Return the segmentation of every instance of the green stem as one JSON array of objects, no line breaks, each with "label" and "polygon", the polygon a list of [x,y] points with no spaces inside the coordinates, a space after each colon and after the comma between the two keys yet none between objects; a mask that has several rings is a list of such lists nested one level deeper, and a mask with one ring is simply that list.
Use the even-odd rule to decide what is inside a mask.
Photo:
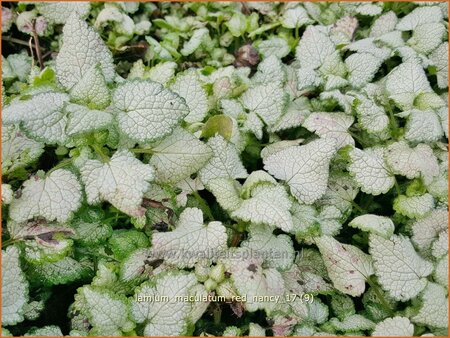
[{"label": "green stem", "polygon": [[214,220],[214,217],[210,208],[209,207],[209,206],[202,197],[201,197],[197,191],[193,191],[192,194],[195,198],[206,215],[210,220]]},{"label": "green stem", "polygon": [[38,34],[36,32],[35,25],[35,21],[33,20],[32,34],[35,44],[35,49],[41,72],[44,68],[43,59],[40,46]]},{"label": "green stem", "polygon": [[222,224],[223,226],[231,230],[236,231],[237,231],[233,226],[225,224]]},{"label": "green stem", "polygon": [[55,171],[59,169],[67,166],[72,164],[73,159],[66,159],[60,162],[55,166],[47,172],[47,176],[48,175]]},{"label": "green stem", "polygon": [[116,214],[115,216],[109,217],[101,221],[105,223],[106,223],[112,220],[117,221],[120,219],[124,219],[128,218],[128,216],[120,215]]},{"label": "green stem", "polygon": [[[103,258],[111,260],[118,262],[120,261],[111,256],[108,256],[98,252],[95,252],[95,253],[83,250],[81,250],[82,253],[89,256],[93,256],[95,258]],[[98,265],[96,264],[95,264],[96,266]]]},{"label": "green stem", "polygon": [[104,163],[109,162],[110,159],[109,158],[104,152],[101,147],[95,144],[91,146],[92,147],[96,153],[96,154],[100,156],[100,157]]},{"label": "green stem", "polygon": [[240,232],[235,231],[232,236],[232,238],[231,243],[230,243],[232,247],[238,247],[241,241],[242,237]]},{"label": "green stem", "polygon": [[271,30],[281,25],[281,22],[276,22],[274,23],[266,25],[268,26],[261,27],[250,33],[249,33],[248,37],[251,39],[252,39],[257,35],[259,35],[269,30]]},{"label": "green stem", "polygon": [[217,325],[221,323],[221,316],[222,312],[220,306],[216,304],[216,306],[213,311],[214,323]]},{"label": "green stem", "polygon": [[361,213],[363,214],[366,212],[353,200],[352,199],[351,203],[353,207]]},{"label": "green stem", "polygon": [[359,144],[361,144],[361,146],[365,147],[365,144],[359,136],[353,132],[349,130],[348,129],[348,133],[357,141],[358,141]]},{"label": "green stem", "polygon": [[[5,41],[13,43],[22,45],[27,47],[31,46],[30,45],[27,41],[25,41],[18,39],[7,36],[2,36],[2,40]],[[31,44],[32,47],[34,48],[38,47],[34,44]],[[40,48],[42,49],[41,46]]]},{"label": "green stem", "polygon": [[153,150],[150,148],[136,148],[135,149],[131,149],[129,150],[133,153],[136,153],[141,154],[139,153],[148,154],[153,154]]},{"label": "green stem", "polygon": [[396,179],[394,179],[394,184],[397,194],[397,196],[400,196],[401,194],[401,190],[399,185]]},{"label": "green stem", "polygon": [[393,113],[392,109],[389,108],[387,109],[389,114],[390,122],[392,126],[392,127],[396,128],[397,126],[397,122]]},{"label": "green stem", "polygon": [[386,300],[379,286],[373,281],[372,277],[368,277],[367,281],[370,286],[374,291],[376,295],[380,302],[380,304],[387,313],[392,316],[394,314],[389,304]]},{"label": "green stem", "polygon": [[18,239],[10,238],[10,239],[3,241],[2,242],[2,249],[7,247],[8,246],[20,241],[20,239]]},{"label": "green stem", "polygon": [[395,118],[393,111],[389,106],[387,109],[389,116],[389,123],[391,127],[391,135],[395,136],[393,134],[394,131],[397,131],[398,127],[397,120]]},{"label": "green stem", "polygon": [[299,38],[299,25],[296,25],[294,34],[295,40],[298,40]]}]

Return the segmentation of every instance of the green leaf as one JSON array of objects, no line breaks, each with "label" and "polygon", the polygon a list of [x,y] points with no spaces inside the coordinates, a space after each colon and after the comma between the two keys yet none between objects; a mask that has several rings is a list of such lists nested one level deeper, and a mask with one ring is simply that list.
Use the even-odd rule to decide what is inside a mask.
[{"label": "green leaf", "polygon": [[208,140],[207,145],[213,150],[213,156],[199,172],[199,176],[203,184],[207,185],[210,180],[220,178],[245,178],[248,176],[247,172],[242,163],[236,148],[232,143],[230,143],[220,135],[216,135]]},{"label": "green leaf", "polygon": [[[93,66],[100,64],[101,71],[107,83],[111,83],[115,76],[115,71],[113,63],[112,55],[96,31],[82,20],[77,12],[73,12],[67,19],[63,31],[63,41],[56,60],[56,71],[59,82],[68,90],[78,83]],[[55,4],[50,4],[53,8]]]},{"label": "green leaf", "polygon": [[6,126],[4,125],[2,129],[2,169],[3,175],[11,173],[18,169],[25,167],[32,163],[40,157],[44,151],[44,144],[33,140],[24,135],[20,130],[17,125]]},{"label": "green leaf", "polygon": [[79,289],[79,296],[83,297],[87,307],[84,310],[89,319],[90,323],[93,327],[90,332],[96,335],[105,335],[114,336],[121,335],[121,333],[131,331],[135,325],[128,317],[128,301],[125,296],[121,296],[105,290],[98,290],[88,286]]},{"label": "green leaf", "polygon": [[20,252],[18,248],[13,246],[2,251],[2,325],[14,325],[23,321],[24,319],[24,308],[28,300],[28,283],[21,268],[19,258]]},{"label": "green leaf", "polygon": [[251,250],[247,248],[235,248],[230,254],[224,262],[228,272],[230,272],[234,285],[240,296],[246,296],[247,300],[246,305],[246,311],[253,312],[263,308],[269,312],[278,305],[274,302],[267,301],[268,298],[263,298],[263,296],[283,296],[284,292],[284,282],[281,274],[275,268],[266,268],[262,266],[263,261],[262,257],[258,257],[251,254]]},{"label": "green leaf", "polygon": [[135,230],[118,230],[114,231],[111,237],[108,242],[111,249],[118,260],[122,260],[129,256],[129,254],[136,250],[136,249],[148,247],[149,245],[149,240],[147,236],[143,233],[139,231]]},{"label": "green leaf", "polygon": [[320,113],[312,112],[305,120],[302,125],[302,126],[310,131],[315,133],[322,138],[335,140],[336,146],[336,150],[348,145],[354,145],[354,141],[350,134],[347,132],[348,128],[352,125],[354,120],[354,118],[343,113]]},{"label": "green leaf", "polygon": [[385,149],[378,147],[366,148],[363,150],[356,148],[352,149],[349,153],[351,162],[348,168],[349,172],[353,175],[356,181],[361,188],[362,191],[369,194],[376,195],[387,193],[394,185],[395,181],[394,175],[390,171],[384,161]]},{"label": "green leaf", "polygon": [[358,228],[364,231],[368,231],[386,238],[390,238],[391,235],[393,235],[395,227],[394,224],[390,218],[383,216],[376,215],[370,214],[366,214],[357,217],[352,220],[348,225],[355,228]]},{"label": "green leaf", "polygon": [[399,108],[405,110],[414,108],[414,102],[419,94],[432,92],[432,90],[425,73],[422,67],[418,63],[412,62],[406,62],[401,64],[392,70],[386,78],[386,89],[390,98],[394,101]]},{"label": "green leaf", "polygon": [[285,111],[287,100],[287,94],[283,92],[282,88],[280,88],[278,83],[268,83],[270,84],[258,85],[247,90],[241,97],[242,103],[246,109],[256,114],[266,123],[270,125],[276,122],[276,121]]},{"label": "green leaf", "polygon": [[219,115],[215,115],[210,117],[204,125],[202,129],[201,137],[207,139],[216,135],[217,134],[221,135],[225,140],[230,141],[232,135],[233,123],[230,117],[226,115],[221,114]]},{"label": "green leaf", "polygon": [[56,79],[56,75],[54,70],[49,67],[47,67],[42,70],[40,74],[33,79],[33,86],[39,87],[40,86],[54,85]]},{"label": "green leaf", "polygon": [[[143,283],[140,287],[136,289],[131,304],[131,317],[138,323],[144,324],[144,335],[149,336],[155,336],[159,335],[166,336],[190,335],[190,319],[195,307],[200,305],[194,302],[184,301],[185,297],[189,297],[198,284],[194,275],[183,272],[171,272],[159,276],[147,282]],[[140,297],[148,297],[146,301],[139,301]]]},{"label": "green leaf", "polygon": [[92,109],[104,109],[110,104],[110,92],[107,86],[106,81],[101,69],[100,64],[95,64],[85,72],[85,73],[78,83],[73,86],[70,92],[71,97],[73,101],[88,106]]},{"label": "green leaf", "polygon": [[245,241],[241,243],[241,247],[250,248],[254,254],[263,258],[268,268],[276,268],[280,270],[287,270],[292,266],[294,258],[294,253],[292,240],[288,236],[283,234],[281,235],[275,236],[269,228],[262,226],[253,225],[249,227],[249,238]]},{"label": "green leaf", "polygon": [[437,71],[437,80],[439,88],[448,88],[448,42],[444,42],[437,48],[431,53],[430,57]]},{"label": "green leaf", "polygon": [[189,108],[189,114],[183,118],[188,123],[200,122],[204,119],[209,109],[208,104],[208,99],[206,91],[203,89],[202,82],[201,83],[198,76],[193,72],[190,72],[177,76],[175,82],[169,88],[176,93],[183,98],[184,98],[186,103]]},{"label": "green leaf", "polygon": [[433,209],[435,203],[433,198],[429,193],[418,196],[412,196],[410,197],[403,195],[398,196],[394,201],[393,207],[395,211],[401,214],[410,218],[420,218],[424,216]]},{"label": "green leaf", "polygon": [[254,224],[263,224],[272,228],[275,227],[279,228],[287,232],[291,231],[293,227],[292,219],[289,210],[292,204],[284,187],[280,186],[260,185],[253,189],[248,199],[243,200],[239,207],[231,213],[231,217],[247,222],[250,222]]},{"label": "green leaf", "polygon": [[63,336],[63,334],[61,330],[58,326],[53,325],[50,325],[39,328],[35,328],[28,331],[24,336],[54,336],[52,337],[59,336]]},{"label": "green leaf", "polygon": [[429,282],[427,286],[423,292],[421,296],[423,303],[420,309],[418,314],[414,316],[411,320],[415,323],[425,325],[432,327],[443,328],[447,328],[448,322],[448,300],[446,295],[447,293],[445,289],[441,286],[437,284]]},{"label": "green leaf", "polygon": [[438,238],[439,234],[447,229],[448,219],[448,215],[445,209],[437,209],[432,211],[429,215],[418,220],[412,224],[412,240],[417,246],[421,250],[425,250],[429,249],[434,241]]},{"label": "green leaf", "polygon": [[41,14],[50,22],[56,24],[64,24],[75,11],[81,17],[87,17],[91,6],[90,3],[75,2],[73,3],[68,2],[59,4],[53,3],[38,3],[36,7]]},{"label": "green leaf", "polygon": [[82,245],[87,246],[91,246],[105,242],[112,234],[113,231],[111,225],[108,224],[101,221],[93,222],[86,222],[80,219],[77,219],[72,222],[72,226],[75,230],[75,234],[74,239]]},{"label": "green leaf", "polygon": [[347,317],[340,321],[336,318],[331,318],[330,323],[336,330],[344,332],[357,332],[361,330],[370,330],[375,327],[375,323],[361,315],[357,314],[354,314]]},{"label": "green leaf", "polygon": [[344,293],[353,296],[359,296],[364,292],[366,280],[374,273],[371,257],[363,252],[355,246],[340,243],[332,237],[328,236],[322,236],[315,239],[315,242],[321,253],[330,278],[333,282],[335,288]]},{"label": "green leaf", "polygon": [[433,266],[430,262],[422,258],[415,250],[408,238],[400,235],[393,235],[390,239],[386,239],[374,234],[370,234],[369,240],[370,252],[373,258],[374,262],[375,271],[383,288],[388,291],[391,296],[397,300],[405,301],[414,297],[424,289],[427,284],[426,277],[432,273]]},{"label": "green leaf", "polygon": [[329,170],[329,163],[335,152],[335,142],[331,140],[321,139],[313,141],[303,146],[292,146],[277,152],[264,159],[264,168],[271,174],[277,178],[286,181],[290,188],[291,194],[297,198],[300,203],[311,204],[317,200],[325,193],[327,185]]},{"label": "green leaf", "polygon": [[175,183],[187,178],[202,168],[212,156],[212,152],[210,148],[196,137],[178,126],[172,134],[152,146],[151,150],[153,154],[149,162],[155,169],[156,173],[156,181],[166,183]]},{"label": "green leaf", "polygon": [[276,37],[274,37],[269,39],[261,41],[258,45],[257,48],[264,58],[266,58],[272,55],[273,55],[279,58],[282,58],[289,54],[290,50],[289,46],[285,39]]},{"label": "green leaf", "polygon": [[305,31],[296,49],[296,56],[302,69],[316,69],[323,65],[327,57],[331,55],[335,50],[334,44],[324,31],[318,26],[308,26]]},{"label": "green leaf", "polygon": [[428,184],[433,180],[433,178],[439,174],[439,167],[437,159],[432,150],[431,147],[426,144],[420,144],[413,148],[408,145],[406,141],[399,141],[388,146],[386,154],[386,161],[392,171],[396,174],[405,176],[409,179],[420,177],[422,177],[425,183]]},{"label": "green leaf", "polygon": [[183,47],[180,52],[183,56],[187,56],[195,52],[205,40],[208,36],[209,38],[209,33],[208,29],[204,28],[201,28],[194,31],[190,39],[184,43]]},{"label": "green leaf", "polygon": [[117,208],[127,214],[134,217],[142,217],[146,211],[141,205],[143,196],[150,186],[149,182],[153,180],[154,176],[154,170],[152,166],[144,164],[134,157],[133,154],[126,150],[118,150],[107,163],[103,163],[97,160],[87,160],[80,170],[83,183],[84,181],[88,204],[96,204],[102,201],[108,201]]},{"label": "green leaf", "polygon": [[419,26],[427,23],[440,22],[442,19],[442,13],[439,7],[435,6],[428,6],[424,7],[420,7],[416,8],[410,13],[402,18],[397,24],[396,29],[403,31],[413,30]]},{"label": "green leaf", "polygon": [[4,124],[9,125],[22,122],[22,126],[34,139],[44,141],[47,143],[62,143],[66,141],[67,137],[65,130],[67,119],[64,113],[63,108],[69,100],[69,96],[63,93],[49,92],[45,92],[36,95],[27,100],[15,100],[9,105],[4,108],[2,116]]},{"label": "green leaf", "polygon": [[245,15],[240,12],[234,12],[230,20],[226,23],[226,25],[231,33],[234,37],[239,37],[243,35],[247,29],[247,21]]},{"label": "green leaf", "polygon": [[287,9],[283,14],[282,21],[282,25],[283,27],[292,29],[301,27],[305,25],[312,24],[313,20],[309,18],[307,11],[302,7],[300,6],[296,6],[298,7]]},{"label": "green leaf", "polygon": [[16,78],[21,81],[26,81],[27,77],[31,70],[31,60],[29,56],[25,53],[18,54],[12,54],[5,58],[2,55],[2,79],[5,81],[10,81],[16,79]]},{"label": "green leaf", "polygon": [[201,210],[196,208],[186,208],[180,215],[178,223],[173,231],[153,233],[152,240],[152,251],[155,256],[179,267],[179,268],[192,267],[200,260],[216,261],[217,257],[227,246],[227,236],[225,227],[218,221],[214,221],[207,224],[203,224],[203,214]]},{"label": "green leaf", "polygon": [[112,103],[118,110],[117,118],[120,130],[133,140],[143,142],[154,141],[171,133],[175,127],[189,112],[189,108],[185,100],[173,92],[165,88],[160,84],[149,80],[145,81],[134,80],[122,83],[114,90],[112,98]]},{"label": "green leaf", "polygon": [[42,217],[50,221],[56,220],[60,222],[64,222],[70,219],[75,211],[81,206],[81,186],[74,174],[67,170],[59,169],[50,173],[45,179],[35,176],[24,183],[21,197],[12,201],[10,208],[10,217],[17,222],[22,222],[37,217]]},{"label": "green leaf", "polygon": [[409,319],[405,317],[395,316],[395,317],[386,319],[376,325],[374,330],[371,336],[413,336],[414,332],[414,327],[411,323]]},{"label": "green leaf", "polygon": [[82,280],[86,280],[90,277],[92,277],[93,272],[93,268],[90,263],[86,261],[80,262],[70,257],[66,257],[56,262],[47,262],[40,265],[35,265],[31,267],[29,272],[30,280],[40,281],[44,286],[48,286],[64,284],[70,284],[76,281]]}]

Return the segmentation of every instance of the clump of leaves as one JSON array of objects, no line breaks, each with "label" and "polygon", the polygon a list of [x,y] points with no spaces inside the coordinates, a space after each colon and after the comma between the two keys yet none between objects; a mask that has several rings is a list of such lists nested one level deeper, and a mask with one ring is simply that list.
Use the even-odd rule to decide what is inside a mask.
[{"label": "clump of leaves", "polygon": [[[2,222],[2,335],[102,336],[253,335],[447,335],[448,311],[448,139],[448,80],[447,3],[439,3],[87,3],[8,3],[2,12],[3,40],[18,52],[3,55],[2,81]],[[62,311],[54,311],[50,305],[61,298],[61,286],[73,293]],[[33,56],[19,46],[33,36]]]}]

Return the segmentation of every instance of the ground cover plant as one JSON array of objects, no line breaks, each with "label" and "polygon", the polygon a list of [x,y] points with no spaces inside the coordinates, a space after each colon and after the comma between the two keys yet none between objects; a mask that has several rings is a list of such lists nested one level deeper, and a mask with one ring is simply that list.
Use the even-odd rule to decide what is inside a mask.
[{"label": "ground cover plant", "polygon": [[447,335],[448,311],[448,40],[447,3],[307,3],[90,3],[65,2],[57,3],[2,3],[2,335],[137,336],[176,335],[263,336],[361,335],[366,336]]}]

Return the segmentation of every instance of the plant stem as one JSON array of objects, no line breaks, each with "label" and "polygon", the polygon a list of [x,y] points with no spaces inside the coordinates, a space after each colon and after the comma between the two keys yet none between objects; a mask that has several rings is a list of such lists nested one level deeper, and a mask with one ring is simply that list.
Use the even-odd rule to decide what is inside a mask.
[{"label": "plant stem", "polygon": [[379,286],[375,283],[371,277],[370,276],[367,280],[367,281],[370,286],[374,291],[376,295],[379,300],[381,305],[386,312],[390,315],[392,316],[393,315],[393,311],[388,303],[385,298]]},{"label": "plant stem", "polygon": [[[21,45],[29,47],[31,45],[28,42],[15,38],[7,36],[3,36],[2,39],[4,41],[5,41]],[[37,46],[33,44],[31,44],[32,48],[37,48]],[[42,47],[38,47],[41,49],[42,49]]]},{"label": "plant stem", "polygon": [[30,37],[29,42],[28,44],[31,56],[32,68],[34,67],[35,63],[35,61],[33,49],[35,45],[32,44],[33,38],[34,37]]},{"label": "plant stem", "polygon": [[2,249],[7,247],[8,246],[17,242],[21,240],[17,239],[10,238],[10,239],[3,241],[2,242]]},{"label": "plant stem", "polygon": [[348,133],[357,141],[358,141],[359,144],[361,144],[361,146],[365,147],[365,145],[361,138],[353,132],[349,130],[348,129]]},{"label": "plant stem", "polygon": [[353,207],[361,213],[364,214],[365,211],[353,200],[352,199],[351,203]]},{"label": "plant stem", "polygon": [[239,2],[241,3],[242,7],[241,11],[245,16],[250,15],[251,11],[248,6],[246,2],[244,1]]},{"label": "plant stem", "polygon": [[44,69],[43,59],[42,56],[41,49],[38,36],[35,29],[35,22],[33,22],[33,26],[32,31],[33,37],[35,44],[35,49],[40,67],[41,71]]},{"label": "plant stem", "polygon": [[397,126],[397,122],[393,113],[392,109],[388,108],[387,110],[388,110],[391,126],[396,128]]},{"label": "plant stem", "polygon": [[397,196],[400,196],[401,194],[401,190],[399,185],[396,179],[394,179],[394,184],[397,194]]},{"label": "plant stem", "polygon": [[69,165],[72,164],[73,159],[72,158],[70,159],[66,159],[60,162],[55,166],[48,171],[47,174],[48,175],[57,170],[64,167]]},{"label": "plant stem", "polygon": [[116,214],[115,216],[109,217],[101,221],[104,223],[106,223],[112,220],[116,221],[116,222],[120,219],[124,219],[128,218],[127,216],[123,215]]},{"label": "plant stem", "polygon": [[295,30],[294,34],[295,40],[298,40],[299,38],[299,25],[297,24],[295,28]]},{"label": "plant stem", "polygon": [[280,23],[282,22],[276,22],[274,23],[266,25],[268,26],[258,28],[258,29],[250,33],[249,33],[248,37],[251,39],[252,39],[257,35],[259,35],[267,31],[275,28],[282,24]]},{"label": "plant stem", "polygon": [[237,232],[235,229],[235,231],[232,238],[231,243],[231,247],[237,247],[241,241],[242,237],[240,232]]},{"label": "plant stem", "polygon": [[209,206],[202,197],[201,197],[197,191],[193,191],[192,194],[195,198],[206,215],[210,220],[214,220],[214,217],[210,208],[209,207]]},{"label": "plant stem", "polygon": [[139,153],[148,154],[153,154],[153,150],[150,148],[136,148],[135,149],[131,149],[129,150],[133,153],[136,153],[141,154]]},{"label": "plant stem", "polygon": [[213,311],[214,323],[217,325],[221,323],[221,316],[222,312],[220,307],[217,303]]},{"label": "plant stem", "polygon": [[46,52],[43,56],[43,59],[45,59],[52,54],[52,51],[50,51]]},{"label": "plant stem", "polygon": [[[393,131],[397,131],[398,127],[398,125],[394,115],[393,110],[389,107],[387,108],[386,108],[388,112],[389,116],[389,122],[391,129],[391,135],[394,136],[393,133]],[[397,138],[395,137],[394,137],[395,139]]]},{"label": "plant stem", "polygon": [[[94,253],[89,251],[81,250],[82,253],[89,256],[93,256],[95,258],[102,258],[112,260],[118,262],[120,261],[111,256],[108,256],[101,253],[97,252]],[[97,266],[97,264],[94,265]]]},{"label": "plant stem", "polygon": [[109,162],[110,159],[109,158],[103,151],[101,147],[95,144],[91,146],[92,147],[96,153],[96,154],[100,156],[103,162],[105,163]]}]

